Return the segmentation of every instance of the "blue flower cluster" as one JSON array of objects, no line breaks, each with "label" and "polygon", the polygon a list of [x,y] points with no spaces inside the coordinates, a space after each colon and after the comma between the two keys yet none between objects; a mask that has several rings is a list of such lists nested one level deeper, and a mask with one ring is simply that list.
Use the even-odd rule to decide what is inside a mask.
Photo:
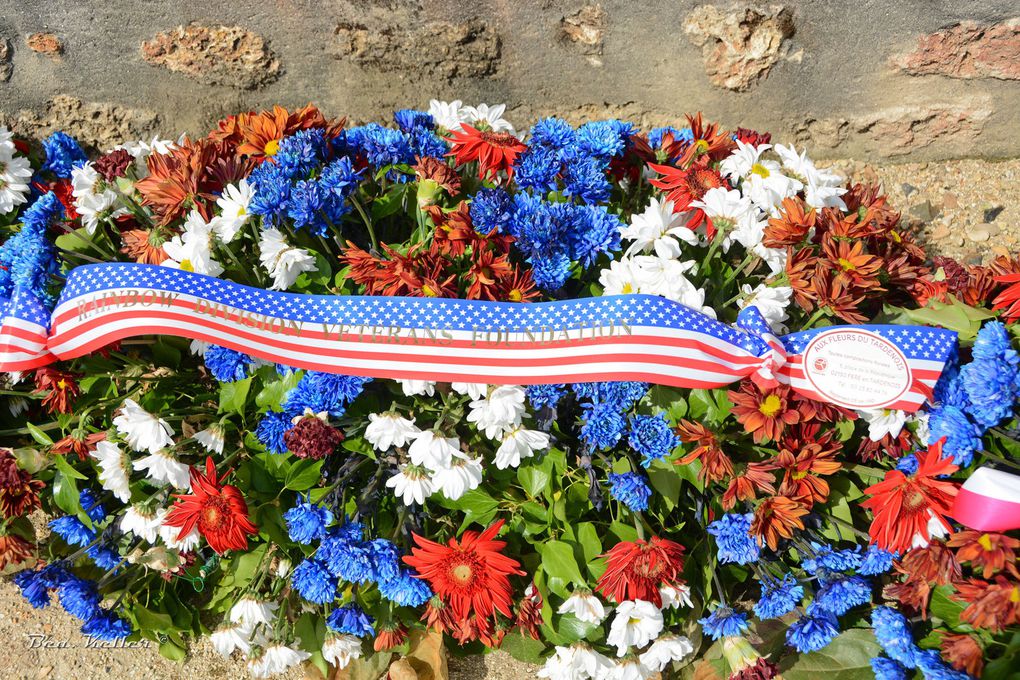
[{"label": "blue flower cluster", "polygon": [[[51,520],[49,524],[50,529],[69,545],[78,547],[86,548],[86,554],[100,569],[109,570],[116,568],[121,563],[121,557],[118,552],[96,541],[98,534],[94,529],[89,527],[76,516],[68,515]],[[84,488],[79,495],[79,502],[82,508],[93,523],[98,524],[106,519],[106,511],[89,488]]]},{"label": "blue flower cluster", "polygon": [[632,511],[637,512],[647,510],[652,491],[643,475],[631,472],[619,474],[610,474],[608,478],[611,486],[611,494],[617,500],[623,503]]},{"label": "blue flower cluster", "polygon": [[981,437],[986,430],[1013,416],[1015,403],[1020,393],[1020,355],[1014,350],[1007,330],[1001,322],[993,321],[985,324],[979,332],[973,348],[971,362],[954,371],[946,371],[935,389],[935,400],[938,406],[931,411],[929,421],[931,442],[944,438],[943,451],[952,457],[955,464],[963,467],[971,465],[974,452],[981,448]]},{"label": "blue flower cluster", "polygon": [[383,597],[400,606],[418,607],[433,595],[429,586],[417,577],[415,572],[401,566],[399,549],[390,541],[381,538],[366,540],[363,525],[357,522],[348,522],[341,526],[326,530],[313,556],[302,561],[292,573],[292,585],[304,599],[317,604],[329,604],[336,598],[338,585],[340,580],[356,585],[375,584]]},{"label": "blue flower cluster", "polygon": [[353,635],[357,637],[374,637],[375,633],[373,625],[374,620],[355,604],[351,604],[334,609],[328,616],[326,623],[328,628],[335,632]]},{"label": "blue flower cluster", "polygon": [[[417,159],[426,157],[441,158],[447,154],[448,147],[445,141],[436,134],[434,121],[429,113],[407,109],[395,112],[394,120],[399,129],[387,128],[375,123],[352,128],[346,132],[348,149],[376,169],[402,165],[414,165]],[[394,168],[390,168],[385,175],[389,180],[405,183],[411,176]]]},{"label": "blue flower cluster", "polygon": [[22,228],[0,246],[0,301],[11,298],[16,289],[31,294],[50,305],[54,301],[47,290],[51,276],[57,273],[59,268],[54,247],[47,237],[47,229],[64,215],[64,209],[55,193],[51,192],[41,196],[22,214]]},{"label": "blue flower cluster", "polygon": [[804,596],[804,587],[790,574],[785,574],[781,580],[773,579],[762,583],[762,597],[755,603],[754,608],[755,615],[762,620],[781,617],[787,614],[800,604]]},{"label": "blue flower cluster", "polygon": [[322,539],[326,534],[329,526],[333,520],[333,514],[329,509],[306,500],[294,506],[283,515],[287,524],[289,537],[300,544],[307,545],[316,540]]},{"label": "blue flower cluster", "polygon": [[760,556],[760,548],[755,538],[750,532],[751,525],[753,518],[753,513],[740,514],[736,513],[729,513],[709,524],[707,531],[715,537],[718,548],[718,558],[721,563],[734,563],[744,565],[752,563],[758,560]]},{"label": "blue flower cluster", "polygon": [[638,415],[630,418],[630,430],[628,442],[630,446],[644,457],[643,466],[648,467],[653,460],[660,460],[668,457],[673,450],[680,445],[680,440],[667,420],[664,414],[652,415]]},{"label": "blue flower cluster", "polygon": [[715,607],[708,616],[699,620],[705,634],[709,635],[714,641],[722,637],[739,636],[748,629],[748,621],[746,615],[737,611],[724,604]]},{"label": "blue flower cluster", "polygon": [[87,157],[77,141],[65,133],[58,131],[46,138],[43,142],[43,146],[46,158],[42,169],[51,172],[59,178],[69,179],[73,168],[87,161]]},{"label": "blue flower cluster", "polygon": [[20,589],[23,596],[34,608],[44,608],[50,604],[50,590],[56,590],[61,605],[66,611],[84,622],[80,631],[85,635],[104,641],[112,641],[126,638],[132,631],[130,624],[112,611],[103,609],[100,605],[102,599],[96,583],[75,576],[57,564],[51,564],[38,571],[28,570],[18,572],[12,580]]},{"label": "blue flower cluster", "polygon": [[532,127],[529,148],[516,159],[514,170],[515,182],[522,188],[541,194],[548,192],[560,192],[565,196],[576,197],[586,204],[602,203],[609,199],[611,188],[608,172],[611,161],[623,155],[633,131],[631,125],[617,120],[590,122],[575,130],[563,120],[547,117]]},{"label": "blue flower cluster", "polygon": [[347,405],[360,395],[366,384],[371,382],[371,378],[341,375],[315,371],[306,371],[293,389],[289,391],[283,405],[283,411],[271,411],[264,414],[256,428],[255,434],[258,439],[270,452],[283,454],[287,450],[283,437],[293,426],[293,418],[302,415],[309,409],[314,413],[326,412],[335,417],[343,415]]},{"label": "blue flower cluster", "polygon": [[622,438],[628,426],[627,413],[648,391],[648,384],[641,382],[593,382],[573,384],[572,388],[577,398],[581,401],[582,415],[581,437],[591,450],[603,450],[615,446]]},{"label": "blue flower cluster", "polygon": [[566,392],[566,384],[542,384],[540,385],[530,385],[525,388],[528,400],[533,409],[537,410],[546,407],[556,407]]},{"label": "blue flower cluster", "polygon": [[482,189],[475,196],[471,204],[471,219],[477,231],[484,233],[497,229],[516,238],[515,246],[523,253],[532,267],[532,276],[537,286],[546,291],[559,290],[570,277],[572,265],[576,262],[585,270],[603,253],[611,253],[619,248],[621,221],[617,215],[609,212],[603,207],[562,202],[550,202],[523,192],[512,197],[502,189]]},{"label": "blue flower cluster", "polygon": [[337,224],[351,208],[347,200],[357,187],[362,172],[356,171],[350,156],[346,155],[347,143],[343,135],[331,139],[321,128],[300,131],[280,141],[278,151],[271,158],[262,163],[249,175],[248,180],[255,188],[249,209],[252,213],[262,216],[268,224],[276,224],[285,218],[291,219],[296,228],[306,228],[318,235],[324,235],[332,224]]},{"label": "blue flower cluster", "polygon": [[886,656],[881,656],[871,660],[871,664],[877,680],[890,680],[907,677],[907,670],[919,669],[924,677],[930,680],[968,680],[969,675],[955,670],[944,663],[936,650],[921,650],[914,642],[908,621],[901,613],[887,606],[879,606],[872,611],[871,620],[875,635]]},{"label": "blue flower cluster", "polygon": [[253,358],[243,353],[224,347],[216,345],[210,345],[204,353],[203,358],[206,367],[215,379],[222,382],[233,382],[247,378],[257,363]]}]

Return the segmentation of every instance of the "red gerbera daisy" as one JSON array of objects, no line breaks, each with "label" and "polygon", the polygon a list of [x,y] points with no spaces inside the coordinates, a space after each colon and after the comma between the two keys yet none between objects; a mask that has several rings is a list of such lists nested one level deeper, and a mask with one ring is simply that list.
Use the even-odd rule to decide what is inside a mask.
[{"label": "red gerbera daisy", "polygon": [[721,174],[703,162],[698,162],[687,168],[683,169],[665,165],[649,164],[650,168],[661,175],[661,178],[649,180],[651,184],[663,190],[667,200],[673,201],[673,213],[692,212],[687,224],[688,228],[695,229],[705,222],[707,235],[711,238],[715,236],[715,227],[700,208],[692,209],[691,203],[702,199],[710,189],[728,186]]},{"label": "red gerbera daisy", "polygon": [[953,499],[957,492],[957,486],[953,482],[940,480],[939,476],[951,474],[958,469],[951,458],[942,456],[942,439],[926,451],[917,453],[919,463],[917,471],[909,477],[899,470],[891,470],[886,473],[884,480],[867,488],[864,492],[873,496],[862,502],[862,506],[872,510],[874,517],[869,533],[872,541],[884,550],[903,553],[912,547],[916,535],[926,540],[930,538],[929,523],[936,522],[948,530],[949,526],[943,516],[950,511]]},{"label": "red gerbera daisy", "polygon": [[191,468],[192,494],[176,494],[176,502],[167,515],[164,524],[180,528],[178,540],[183,539],[195,526],[216,553],[221,554],[228,550],[245,550],[248,546],[247,534],[257,534],[257,528],[249,519],[247,506],[241,491],[235,486],[223,484],[217,480],[217,472],[212,458],[207,457],[205,476],[195,467]]},{"label": "red gerbera daisy", "polygon": [[474,614],[480,617],[487,617],[498,611],[508,617],[512,617],[512,591],[508,576],[512,574],[523,575],[518,561],[501,554],[507,543],[495,539],[504,522],[500,519],[482,532],[466,531],[459,541],[453,537],[444,546],[413,533],[417,547],[412,549],[412,555],[403,557],[404,562],[418,571],[419,577],[425,579],[435,592],[452,611],[453,618],[463,620]]},{"label": "red gerbera daisy", "polygon": [[1005,311],[1003,315],[1006,320],[1013,321],[1020,317],[1020,274],[1007,274],[1000,276],[996,276],[994,280],[998,283],[1003,284],[1009,284],[993,301],[993,309],[998,310],[1003,309]]},{"label": "red gerbera daisy", "polygon": [[653,536],[650,540],[622,541],[602,556],[607,558],[607,567],[597,585],[597,590],[608,598],[612,598],[617,602],[640,599],[661,606],[660,585],[682,585],[679,576],[683,567],[682,560],[683,546],[669,540]]},{"label": "red gerbera daisy", "polygon": [[519,139],[506,132],[482,131],[464,123],[461,130],[451,132],[451,152],[447,155],[455,157],[457,166],[473,161],[478,161],[479,177],[483,179],[490,178],[497,182],[499,171],[505,171],[508,177],[512,177],[514,163],[517,156],[528,148]]}]

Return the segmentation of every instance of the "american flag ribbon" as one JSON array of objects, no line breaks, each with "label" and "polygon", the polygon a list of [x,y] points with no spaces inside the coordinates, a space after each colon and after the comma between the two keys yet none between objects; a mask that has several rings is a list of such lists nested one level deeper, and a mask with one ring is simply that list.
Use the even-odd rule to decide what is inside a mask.
[{"label": "american flag ribbon", "polygon": [[666,298],[646,295],[621,295],[525,304],[439,298],[306,295],[265,290],[168,267],[128,263],[102,263],[72,269],[52,314],[33,296],[15,296],[7,306],[0,335],[0,371],[24,370],[92,353],[124,338],[145,335],[171,335],[221,345],[264,360],[299,368],[371,377],[501,384],[535,384],[632,380],[685,388],[716,388],[750,377],[762,385],[787,384],[805,395],[849,407],[917,410],[928,397],[957,341],[954,332],[936,328],[886,325],[846,326],[807,330],[777,338],[756,308],[743,309],[733,327]]}]

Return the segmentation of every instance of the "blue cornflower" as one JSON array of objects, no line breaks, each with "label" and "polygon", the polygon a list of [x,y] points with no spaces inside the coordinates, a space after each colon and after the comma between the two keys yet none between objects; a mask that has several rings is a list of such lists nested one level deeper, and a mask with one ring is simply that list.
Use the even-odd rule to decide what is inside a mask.
[{"label": "blue cornflower", "polygon": [[96,532],[84,525],[77,517],[68,515],[60,517],[49,522],[49,526],[52,531],[58,535],[69,545],[81,547],[87,546],[96,538]]},{"label": "blue cornflower", "polygon": [[284,441],[284,436],[286,432],[293,428],[292,416],[284,412],[270,411],[263,415],[258,424],[255,431],[256,437],[271,453],[282,454],[287,452],[287,447]]},{"label": "blue cornflower", "polygon": [[93,492],[88,488],[83,488],[79,494],[79,502],[88,517],[94,522],[100,522],[104,520],[106,516],[105,510],[98,500]]},{"label": "blue cornflower", "polygon": [[576,144],[584,152],[605,158],[610,158],[620,155],[626,147],[631,131],[630,124],[615,120],[587,122],[576,131]]},{"label": "blue cornflower", "polygon": [[350,523],[328,532],[321,542],[315,554],[332,574],[350,583],[364,583],[374,580],[375,575],[370,548],[361,535],[361,525],[357,523]]},{"label": "blue cornflower", "polygon": [[327,618],[327,627],[336,632],[349,634],[358,637],[374,637],[373,619],[369,616],[357,605],[352,604],[334,609]]},{"label": "blue cornflower", "polygon": [[320,236],[325,235],[328,230],[328,225],[323,216],[327,199],[327,190],[314,180],[300,180],[294,184],[291,190],[288,202],[287,213],[297,228],[307,228],[313,233]]},{"label": "blue cornflower", "polygon": [[286,512],[284,516],[288,529],[288,534],[291,539],[301,544],[306,545],[321,538],[326,534],[328,525],[333,521],[333,513],[327,508],[307,501],[296,505]]},{"label": "blue cornflower", "polygon": [[319,179],[320,185],[329,191],[342,198],[347,198],[356,190],[364,172],[355,170],[354,165],[349,157],[345,156],[332,162],[325,166]]},{"label": "blue cornflower", "polygon": [[891,659],[882,656],[871,659],[870,663],[876,680],[906,680],[907,674],[907,669],[899,663]]},{"label": "blue cornflower", "polygon": [[307,558],[297,565],[292,572],[291,581],[294,588],[305,600],[318,604],[325,604],[331,602],[335,599],[338,584],[337,580],[320,560],[313,558]]},{"label": "blue cornflower", "polygon": [[410,134],[409,145],[413,155],[420,157],[444,158],[448,151],[448,147],[445,141],[430,129],[419,128],[409,133]]},{"label": "blue cornflower", "polygon": [[747,615],[737,612],[727,605],[720,605],[711,611],[709,616],[698,620],[705,633],[715,641],[722,637],[736,636],[740,635],[748,629]]},{"label": "blue cornflower", "polygon": [[373,580],[380,582],[388,581],[397,578],[401,571],[399,550],[393,542],[382,538],[376,538],[369,542],[367,546],[373,569]]},{"label": "blue cornflower", "polygon": [[595,204],[608,201],[612,186],[607,175],[608,161],[602,158],[591,156],[571,154],[564,158],[563,167],[564,194],[568,196],[575,196],[587,204]]},{"label": "blue cornflower", "polygon": [[602,382],[575,383],[570,386],[578,398],[614,404],[620,411],[627,411],[641,399],[647,392],[650,384],[644,382],[630,381],[608,381]]},{"label": "blue cornflower", "polygon": [[203,358],[205,365],[215,379],[221,382],[231,382],[246,379],[256,362],[246,354],[224,347],[216,345],[210,345],[204,353]]},{"label": "blue cornflower", "polygon": [[558,175],[562,167],[559,151],[542,147],[533,147],[516,158],[514,169],[514,181],[519,187],[541,192],[555,190]]},{"label": "blue cornflower", "polygon": [[575,206],[579,214],[577,226],[571,234],[572,258],[578,261],[585,267],[590,266],[601,253],[606,253],[618,250],[621,242],[620,229],[623,225],[618,216],[609,212],[602,206]]},{"label": "blue cornflower", "polygon": [[84,621],[88,621],[98,615],[101,610],[99,606],[102,598],[97,589],[95,582],[73,576],[69,576],[57,589],[60,604],[67,612]]},{"label": "blue cornflower", "polygon": [[907,668],[912,669],[917,666],[916,657],[920,650],[914,642],[907,620],[901,613],[887,606],[878,606],[872,611],[871,620],[876,638],[887,655]]},{"label": "blue cornflower", "polygon": [[986,359],[975,358],[972,362],[962,367],[960,371],[961,380],[970,402],[966,410],[978,424],[986,428],[993,427],[1012,415],[1018,389],[1017,378],[1019,373],[1017,366],[1000,358]]},{"label": "blue cornflower", "polygon": [[503,231],[513,218],[514,212],[514,202],[510,195],[504,190],[500,188],[491,189],[483,188],[478,191],[471,200],[470,213],[474,227],[479,233],[487,233],[494,229]]},{"label": "blue cornflower", "polygon": [[39,197],[22,215],[22,228],[0,245],[0,298],[11,298],[15,287],[31,292],[41,299],[47,299],[47,289],[51,276],[57,273],[59,268],[54,247],[47,237],[48,227],[64,215],[64,209],[55,192],[50,192]]},{"label": "blue cornflower", "polygon": [[572,263],[570,257],[563,252],[555,253],[540,253],[530,255],[527,259],[532,268],[532,278],[537,287],[545,291],[555,291],[560,289],[570,277]]},{"label": "blue cornflower", "polygon": [[94,562],[97,567],[104,570],[111,570],[116,568],[121,563],[122,559],[120,555],[116,550],[100,545],[95,545],[88,548],[86,551],[87,556]]},{"label": "blue cornflower", "polygon": [[887,572],[892,568],[893,562],[898,555],[880,548],[872,543],[867,549],[862,558],[860,566],[856,570],[858,574],[869,576],[879,575]]},{"label": "blue cornflower", "polygon": [[829,545],[811,541],[810,545],[815,554],[802,558],[802,567],[811,574],[816,574],[822,569],[834,571],[846,571],[855,569],[860,565],[861,557],[858,546],[852,549],[837,549]]},{"label": "blue cornflower", "polygon": [[395,123],[401,131],[408,133],[414,130],[421,128],[428,130],[433,130],[435,125],[432,115],[427,112],[420,111],[412,109],[402,109],[394,112],[393,117]]},{"label": "blue cornflower", "polygon": [[277,152],[270,161],[279,166],[284,174],[293,179],[307,177],[310,171],[318,167],[329,151],[329,147],[324,130],[320,128],[314,128],[299,131],[280,140]]},{"label": "blue cornflower", "polygon": [[112,611],[100,609],[94,616],[84,623],[81,629],[82,634],[99,640],[112,641],[125,638],[132,633],[131,625]]},{"label": "blue cornflower", "polygon": [[365,384],[371,382],[371,378],[334,374],[317,371],[306,371],[295,388],[288,393],[285,404],[286,411],[293,415],[301,415],[308,409],[316,413],[324,411],[336,416],[343,415],[344,407],[361,394]]},{"label": "blue cornflower", "polygon": [[854,607],[871,602],[872,596],[871,585],[866,579],[860,576],[835,575],[831,573],[820,580],[821,585],[814,600],[814,605],[837,616],[841,616]]},{"label": "blue cornflower", "polygon": [[966,409],[969,405],[969,399],[960,377],[960,367],[954,363],[950,363],[943,372],[935,386],[933,392],[934,396],[933,403],[942,407],[949,406],[954,406],[962,410]]},{"label": "blue cornflower", "polygon": [[27,600],[32,607],[39,609],[48,606],[50,602],[48,589],[52,587],[46,577],[45,569],[38,571],[24,570],[15,574],[12,580],[19,588],[23,597]]},{"label": "blue cornflower", "polygon": [[718,560],[723,563],[749,564],[759,559],[760,555],[760,548],[756,540],[750,533],[750,529],[753,518],[753,513],[740,514],[736,513],[729,513],[709,524],[707,531],[715,537],[718,548]]},{"label": "blue cornflower", "polygon": [[835,616],[821,611],[801,617],[787,629],[786,638],[788,644],[802,654],[820,650],[825,647],[839,634],[838,623]]},{"label": "blue cornflower", "polygon": [[620,411],[616,404],[609,402],[582,404],[584,419],[581,429],[581,436],[592,450],[603,450],[615,446],[621,439],[626,428],[627,422],[625,417]]},{"label": "blue cornflower", "polygon": [[573,128],[564,120],[553,117],[549,117],[540,120],[532,126],[530,133],[530,147],[544,147],[552,149],[562,149],[574,144],[576,136]]},{"label": "blue cornflower", "polygon": [[755,615],[760,619],[778,618],[790,612],[802,601],[804,594],[803,586],[790,574],[784,574],[782,581],[775,581],[763,582],[762,589],[762,596],[754,606]]},{"label": "blue cornflower", "polygon": [[906,475],[911,476],[917,472],[919,465],[919,460],[915,454],[908,454],[897,460],[895,468]]},{"label": "blue cornflower", "polygon": [[943,448],[944,455],[951,455],[954,463],[959,466],[967,466],[972,462],[974,452],[981,447],[980,430],[960,409],[954,406],[943,405],[932,410],[929,415],[930,441],[935,442],[945,437]]},{"label": "blue cornflower", "polygon": [[400,606],[417,607],[422,605],[432,597],[432,590],[425,581],[417,577],[415,572],[408,570],[401,570],[397,576],[388,580],[380,581],[378,585],[383,597]]},{"label": "blue cornflower", "polygon": [[248,183],[254,187],[254,192],[249,205],[249,211],[253,214],[262,216],[271,224],[276,224],[286,211],[291,189],[291,179],[279,165],[271,162],[263,162],[251,172],[248,178]]},{"label": "blue cornflower", "polygon": [[407,136],[402,131],[386,128],[374,122],[366,125],[352,128],[347,132],[348,144],[365,157],[371,165],[378,167],[399,164],[414,164],[414,156],[409,144]]},{"label": "blue cornflower", "polygon": [[610,474],[608,478],[611,485],[611,495],[617,500],[623,503],[632,511],[637,512],[647,510],[652,491],[643,476],[632,472],[618,474]]},{"label": "blue cornflower", "polygon": [[644,457],[643,466],[648,467],[652,461],[666,458],[681,442],[669,424],[664,414],[659,414],[653,416],[643,415],[633,416],[630,421],[630,432],[628,441],[631,447]]},{"label": "blue cornflower", "polygon": [[67,179],[71,178],[71,172],[74,167],[87,161],[87,156],[76,141],[64,132],[56,131],[43,141],[43,145],[46,157],[42,169],[50,171],[60,178]]},{"label": "blue cornflower", "polygon": [[1013,348],[1009,333],[1003,323],[999,321],[989,321],[979,330],[972,349],[973,358],[983,360],[1001,360],[1013,366],[1020,364],[1020,356]]},{"label": "blue cornflower", "polygon": [[916,656],[917,666],[921,671],[926,680],[969,680],[972,678],[968,674],[955,670],[943,662],[939,651],[935,650],[920,650]]},{"label": "blue cornflower", "polygon": [[525,388],[528,400],[534,409],[540,409],[546,407],[555,407],[563,397],[566,391],[566,385],[562,384],[545,384],[541,385],[530,385]]}]

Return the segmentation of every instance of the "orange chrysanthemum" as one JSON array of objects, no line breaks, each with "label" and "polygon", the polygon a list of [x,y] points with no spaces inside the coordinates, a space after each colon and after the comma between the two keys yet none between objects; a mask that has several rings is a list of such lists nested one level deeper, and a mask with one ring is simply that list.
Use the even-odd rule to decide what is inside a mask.
[{"label": "orange chrysanthemum", "polygon": [[211,173],[211,169],[216,165],[215,161],[226,153],[225,145],[204,139],[193,141],[185,138],[167,154],[153,153],[147,159],[149,175],[134,184],[136,189],[142,197],[142,204],[151,207],[161,225],[166,225],[195,208],[208,220],[212,217],[211,207],[223,185],[217,183]]},{"label": "orange chrysanthemum", "polygon": [[327,134],[334,137],[342,128],[346,121],[328,121],[317,108],[310,104],[292,113],[280,106],[275,106],[271,111],[243,114],[232,121],[228,119],[214,135],[218,138],[235,140],[240,136],[240,142],[237,147],[237,155],[246,156],[256,161],[261,161],[273,156],[278,152],[280,140],[301,130],[315,128],[327,128]]},{"label": "orange chrysanthemum", "polygon": [[778,441],[786,426],[798,423],[801,419],[801,415],[797,409],[791,407],[789,397],[789,388],[783,386],[763,391],[750,380],[744,380],[737,391],[728,391],[728,397],[734,405],[732,411],[737,419],[752,436],[755,442]]},{"label": "orange chrysanthemum", "polygon": [[419,578],[426,580],[435,592],[451,610],[454,620],[464,620],[473,615],[486,619],[498,611],[508,617],[512,617],[512,590],[508,576],[524,574],[518,562],[502,553],[507,543],[495,538],[505,522],[499,520],[481,532],[465,531],[460,540],[451,538],[445,546],[413,533],[416,545],[411,554],[403,557],[404,562],[416,570]]},{"label": "orange chrysanthemum", "polygon": [[71,412],[73,400],[79,396],[80,392],[75,375],[50,367],[45,367],[36,370],[34,376],[35,387],[34,394],[45,394],[42,404],[50,414],[58,413],[66,414]]},{"label": "orange chrysanthemum", "polygon": [[229,550],[246,550],[248,546],[247,536],[256,534],[259,530],[249,519],[248,508],[241,491],[236,487],[218,481],[216,468],[212,458],[207,457],[205,476],[197,468],[191,467],[192,494],[175,494],[176,501],[165,518],[164,525],[180,528],[178,540],[182,539],[195,527],[216,553],[221,554]]},{"label": "orange chrysanthemum", "polygon": [[770,248],[781,248],[800,244],[815,226],[817,214],[813,207],[805,211],[806,206],[803,201],[795,197],[783,199],[778,217],[770,218],[764,232],[763,244]]},{"label": "orange chrysanthemum", "polygon": [[377,652],[387,651],[401,645],[408,638],[408,630],[400,621],[394,622],[387,622],[379,624],[379,629],[373,644],[373,649]]},{"label": "orange chrysanthemum", "polygon": [[963,562],[969,562],[976,570],[981,569],[983,578],[989,578],[994,574],[1005,570],[1015,578],[1020,579],[1020,571],[1017,567],[1017,551],[1020,547],[1020,540],[998,533],[982,532],[974,530],[964,530],[953,534],[947,542],[948,546],[956,549],[956,559]]},{"label": "orange chrysanthemum", "polygon": [[131,229],[121,233],[122,245],[120,251],[132,258],[138,263],[158,265],[169,258],[162,246],[167,240],[159,230]]},{"label": "orange chrysanthemum", "polygon": [[955,669],[966,673],[972,677],[981,678],[984,666],[984,651],[978,639],[971,635],[946,632],[942,632],[940,647],[943,656]]},{"label": "orange chrysanthemum", "polygon": [[95,444],[106,439],[106,432],[91,433],[86,436],[78,431],[74,431],[53,444],[50,450],[52,454],[61,455],[76,454],[80,460],[86,460],[89,451],[95,448]]},{"label": "orange chrysanthemum", "polygon": [[957,486],[952,482],[938,478],[956,471],[958,467],[952,463],[952,457],[942,457],[942,439],[926,451],[916,454],[919,462],[917,471],[909,477],[900,470],[891,470],[886,473],[884,480],[864,490],[872,496],[860,504],[873,511],[874,517],[869,532],[872,541],[882,549],[894,552],[905,552],[911,548],[917,536],[926,541],[930,537],[929,522],[935,522],[948,531],[949,526],[944,517],[950,511],[953,499],[957,492]]},{"label": "orange chrysanthemum", "polygon": [[879,287],[878,275],[882,268],[882,259],[865,252],[863,241],[849,242],[845,240],[825,239],[823,243],[823,252],[836,274],[835,283],[867,289]]},{"label": "orange chrysanthemum", "polygon": [[666,150],[668,156],[679,156],[676,164],[681,167],[688,166],[698,159],[704,159],[710,161],[719,161],[726,157],[735,148],[735,144],[730,134],[725,131],[720,131],[718,123],[705,123],[700,112],[693,116],[686,116],[692,135],[692,141],[678,140]]},{"label": "orange chrysanthemum", "polygon": [[20,537],[12,534],[9,534],[0,536],[0,571],[11,565],[17,565],[27,560],[33,556],[33,548],[32,544]]},{"label": "orange chrysanthemum", "polygon": [[682,442],[697,444],[694,448],[675,463],[687,465],[698,459],[702,463],[702,467],[698,474],[700,480],[704,484],[722,480],[732,475],[733,471],[733,463],[729,456],[723,452],[715,434],[702,424],[686,420],[681,420],[677,427],[677,433]]},{"label": "orange chrysanthemum", "polygon": [[41,480],[35,479],[27,472],[19,468],[12,449],[6,448],[0,448],[0,513],[7,519],[26,515],[40,506],[40,501],[38,493],[45,485]]},{"label": "orange chrysanthemum", "polygon": [[999,574],[992,582],[974,578],[954,584],[958,592],[952,598],[969,604],[961,613],[960,619],[976,627],[998,632],[1009,626],[1020,624],[1020,583],[1009,580]]},{"label": "orange chrysanthemum", "polygon": [[528,148],[512,134],[505,132],[482,131],[464,123],[460,131],[450,131],[451,151],[446,155],[454,157],[457,167],[469,162],[478,162],[478,174],[480,178],[498,181],[500,172],[505,172],[508,178],[512,177],[514,163],[518,155]]},{"label": "orange chrysanthemum", "polygon": [[768,545],[771,549],[776,550],[780,539],[792,537],[795,531],[805,529],[801,518],[810,511],[797,500],[780,495],[765,499],[755,510],[750,531],[760,542]]},{"label": "orange chrysanthemum", "polygon": [[606,570],[600,578],[596,588],[601,594],[618,602],[641,599],[661,607],[660,585],[676,586],[683,584],[680,577],[683,567],[682,558],[684,547],[672,541],[654,536],[649,540],[621,541],[601,557],[606,557]]},{"label": "orange chrysanthemum", "polygon": [[773,472],[775,465],[771,463],[752,462],[747,464],[743,472],[733,477],[722,497],[721,502],[723,509],[728,511],[733,509],[738,501],[751,501],[757,498],[758,493],[773,495],[776,491],[774,484],[775,480]]}]

